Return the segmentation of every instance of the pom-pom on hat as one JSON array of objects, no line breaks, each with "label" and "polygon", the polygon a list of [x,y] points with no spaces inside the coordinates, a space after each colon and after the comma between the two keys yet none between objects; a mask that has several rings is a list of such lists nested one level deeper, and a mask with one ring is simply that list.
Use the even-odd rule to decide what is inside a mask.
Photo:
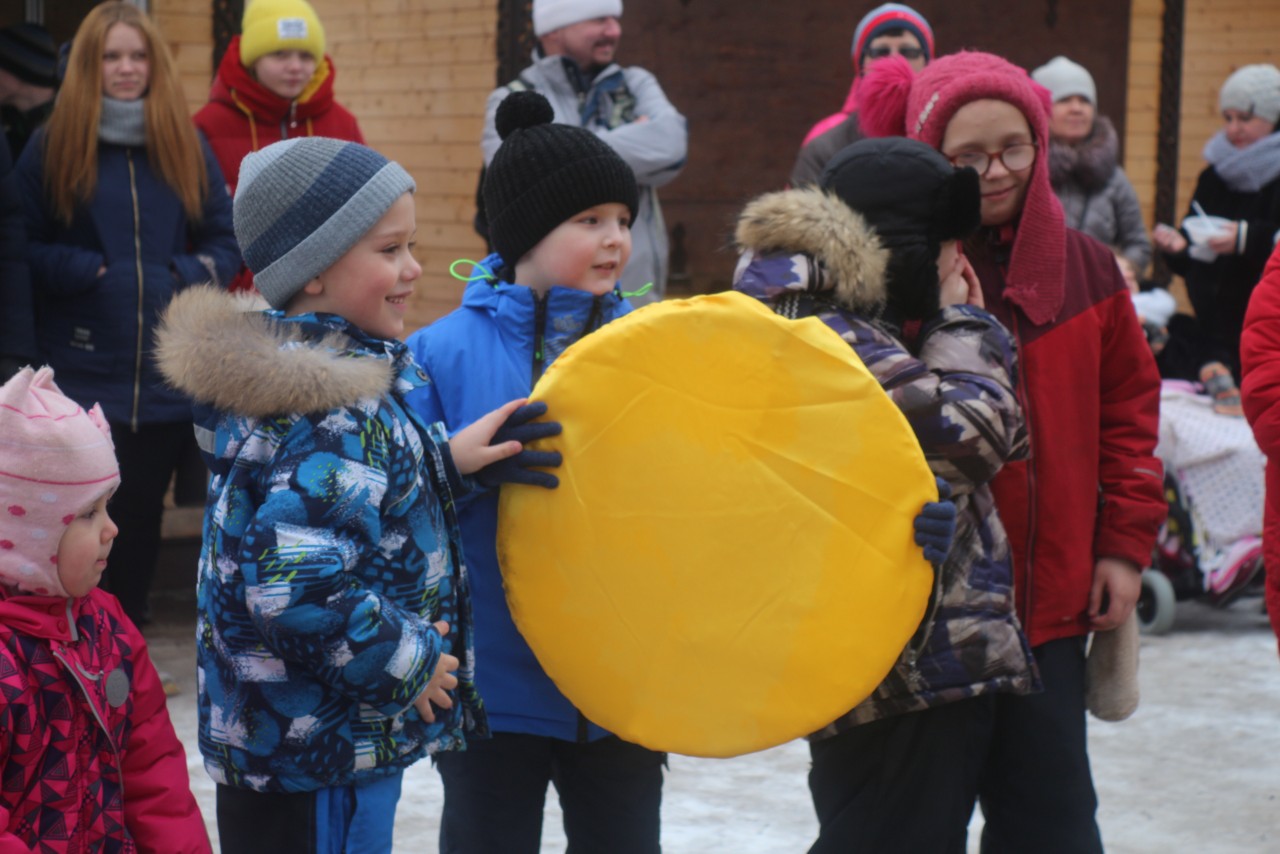
[{"label": "pom-pom on hat", "polygon": [[532,11],[533,24],[535,36],[539,38],[552,31],[584,21],[602,17],[621,17],[623,9],[622,0],[534,0]]},{"label": "pom-pom on hat", "polygon": [[312,6],[305,0],[251,0],[243,15],[240,48],[241,64],[250,69],[258,59],[265,55],[282,50],[300,50],[309,53],[318,61],[324,59],[326,47],[325,32]]},{"label": "pom-pom on hat", "polygon": [[1088,70],[1064,56],[1058,56],[1032,71],[1031,75],[1033,80],[1048,90],[1054,103],[1072,96],[1081,96],[1096,106],[1097,100],[1095,82]]},{"label": "pom-pom on hat", "polygon": [[820,179],[822,188],[833,193],[867,222],[890,253],[886,279],[888,300],[904,317],[922,319],[938,312],[940,288],[936,263],[942,242],[965,239],[977,231],[981,223],[979,179],[973,168],[957,169],[937,151],[919,141],[894,137],[859,140],[840,151],[829,163]]},{"label": "pom-pom on hat", "polygon": [[313,278],[330,267],[382,218],[401,195],[415,191],[415,182],[402,167],[365,145],[323,137],[302,137],[276,142],[243,158],[233,206],[234,232],[247,266],[255,273],[255,286],[274,308],[282,308]]},{"label": "pom-pom on hat", "polygon": [[57,573],[57,552],[64,530],[78,514],[119,483],[119,471],[107,423],[98,405],[87,411],[62,394],[54,382],[52,368],[24,368],[0,389],[0,583],[23,592],[41,595],[68,596]]},{"label": "pom-pom on hat", "polygon": [[507,265],[514,265],[551,231],[579,212],[600,204],[617,203],[626,206],[635,220],[638,204],[638,190],[633,171],[614,150],[590,131],[576,126],[552,123],[555,114],[546,98],[533,90],[510,93],[499,105],[495,118],[496,129],[503,141],[487,169],[481,192],[493,246]]},{"label": "pom-pom on hat", "polygon": [[1235,109],[1275,124],[1280,120],[1280,70],[1268,63],[1242,66],[1229,76],[1221,88],[1219,98],[1219,111]]},{"label": "pom-pom on hat", "polygon": [[21,23],[0,29],[0,67],[24,82],[37,86],[53,88],[58,84],[57,67],[57,48],[50,33],[38,24]]},{"label": "pom-pom on hat", "polygon": [[939,58],[916,74],[905,60],[895,55],[875,64],[863,79],[863,105],[859,113],[860,128],[869,137],[905,135],[940,150],[949,122],[959,109],[974,101],[991,99],[1009,103],[1022,113],[1039,148],[1028,182],[1005,280],[1004,297],[1019,306],[1034,324],[1051,322],[1063,305],[1065,281],[1065,224],[1063,212],[1050,184],[1048,151],[1051,102],[1049,92],[1030,78],[1025,70],[997,56],[983,52],[963,51]]},{"label": "pom-pom on hat", "polygon": [[933,32],[927,20],[911,7],[896,3],[885,3],[873,9],[862,18],[855,29],[851,49],[855,76],[860,72],[863,55],[873,40],[887,31],[898,29],[903,29],[913,34],[924,50],[926,61],[931,60],[935,52]]}]

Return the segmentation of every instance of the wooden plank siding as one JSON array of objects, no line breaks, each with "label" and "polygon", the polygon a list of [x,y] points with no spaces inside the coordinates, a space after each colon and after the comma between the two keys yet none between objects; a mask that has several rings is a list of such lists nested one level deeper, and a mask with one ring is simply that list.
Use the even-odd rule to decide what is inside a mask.
[{"label": "wooden plank siding", "polygon": [[[416,255],[424,271],[409,311],[408,326],[413,330],[457,306],[463,285],[449,276],[448,267],[457,258],[481,258],[485,246],[471,229],[476,182],[481,163],[479,144],[485,98],[496,81],[495,43],[497,3],[493,0],[311,0],[326,30],[328,49],[337,69],[335,88],[338,100],[357,116],[369,144],[406,167],[417,182],[416,206],[418,230]],[[212,4],[187,0],[150,0],[151,13],[173,50],[192,111],[206,103],[212,76]]]}]

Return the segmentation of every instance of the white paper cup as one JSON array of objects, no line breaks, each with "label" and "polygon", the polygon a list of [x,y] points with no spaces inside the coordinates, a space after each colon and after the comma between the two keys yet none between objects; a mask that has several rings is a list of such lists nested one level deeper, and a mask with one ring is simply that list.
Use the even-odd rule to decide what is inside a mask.
[{"label": "white paper cup", "polygon": [[1213,238],[1225,235],[1232,220],[1218,216],[1203,216],[1188,216],[1181,225],[1189,238],[1191,245],[1188,250],[1188,254],[1193,258],[1205,262],[1213,262],[1217,257],[1217,253],[1210,249],[1207,244]]}]

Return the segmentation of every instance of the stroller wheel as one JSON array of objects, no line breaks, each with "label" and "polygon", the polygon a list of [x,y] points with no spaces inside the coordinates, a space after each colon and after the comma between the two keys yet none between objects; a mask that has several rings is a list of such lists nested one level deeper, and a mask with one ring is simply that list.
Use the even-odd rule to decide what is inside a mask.
[{"label": "stroller wheel", "polygon": [[1176,597],[1172,583],[1166,575],[1157,569],[1147,569],[1142,575],[1142,585],[1140,595],[1136,605],[1139,627],[1143,634],[1158,635],[1165,634],[1172,628],[1176,614]]}]

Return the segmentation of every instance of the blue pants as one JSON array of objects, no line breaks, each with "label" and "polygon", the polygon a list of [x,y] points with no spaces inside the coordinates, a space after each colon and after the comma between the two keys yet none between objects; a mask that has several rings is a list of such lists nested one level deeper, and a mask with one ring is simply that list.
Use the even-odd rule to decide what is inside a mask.
[{"label": "blue pants", "polygon": [[821,832],[811,852],[928,852],[963,854],[975,797],[981,802],[986,823],[982,839],[983,854],[1037,854],[1102,854],[1102,845],[1095,818],[1097,803],[1087,756],[1084,696],[1084,637],[1049,642],[1033,649],[1045,688],[1043,693],[1028,695],[987,695],[868,723],[811,744],[810,786]]},{"label": "blue pants", "polygon": [[360,785],[341,786],[300,793],[264,793],[218,785],[216,804],[220,846],[226,854],[386,854],[391,851],[395,813],[401,790],[402,772]]},{"label": "blue pants", "polygon": [[570,742],[548,737],[498,732],[490,739],[469,742],[465,751],[436,754],[435,760],[444,784],[445,800],[441,824],[439,851],[444,854],[536,854],[540,849],[544,805],[548,783],[553,781],[559,794],[568,845],[567,854],[657,854],[659,849],[661,789],[666,756],[611,736],[591,742]]}]

